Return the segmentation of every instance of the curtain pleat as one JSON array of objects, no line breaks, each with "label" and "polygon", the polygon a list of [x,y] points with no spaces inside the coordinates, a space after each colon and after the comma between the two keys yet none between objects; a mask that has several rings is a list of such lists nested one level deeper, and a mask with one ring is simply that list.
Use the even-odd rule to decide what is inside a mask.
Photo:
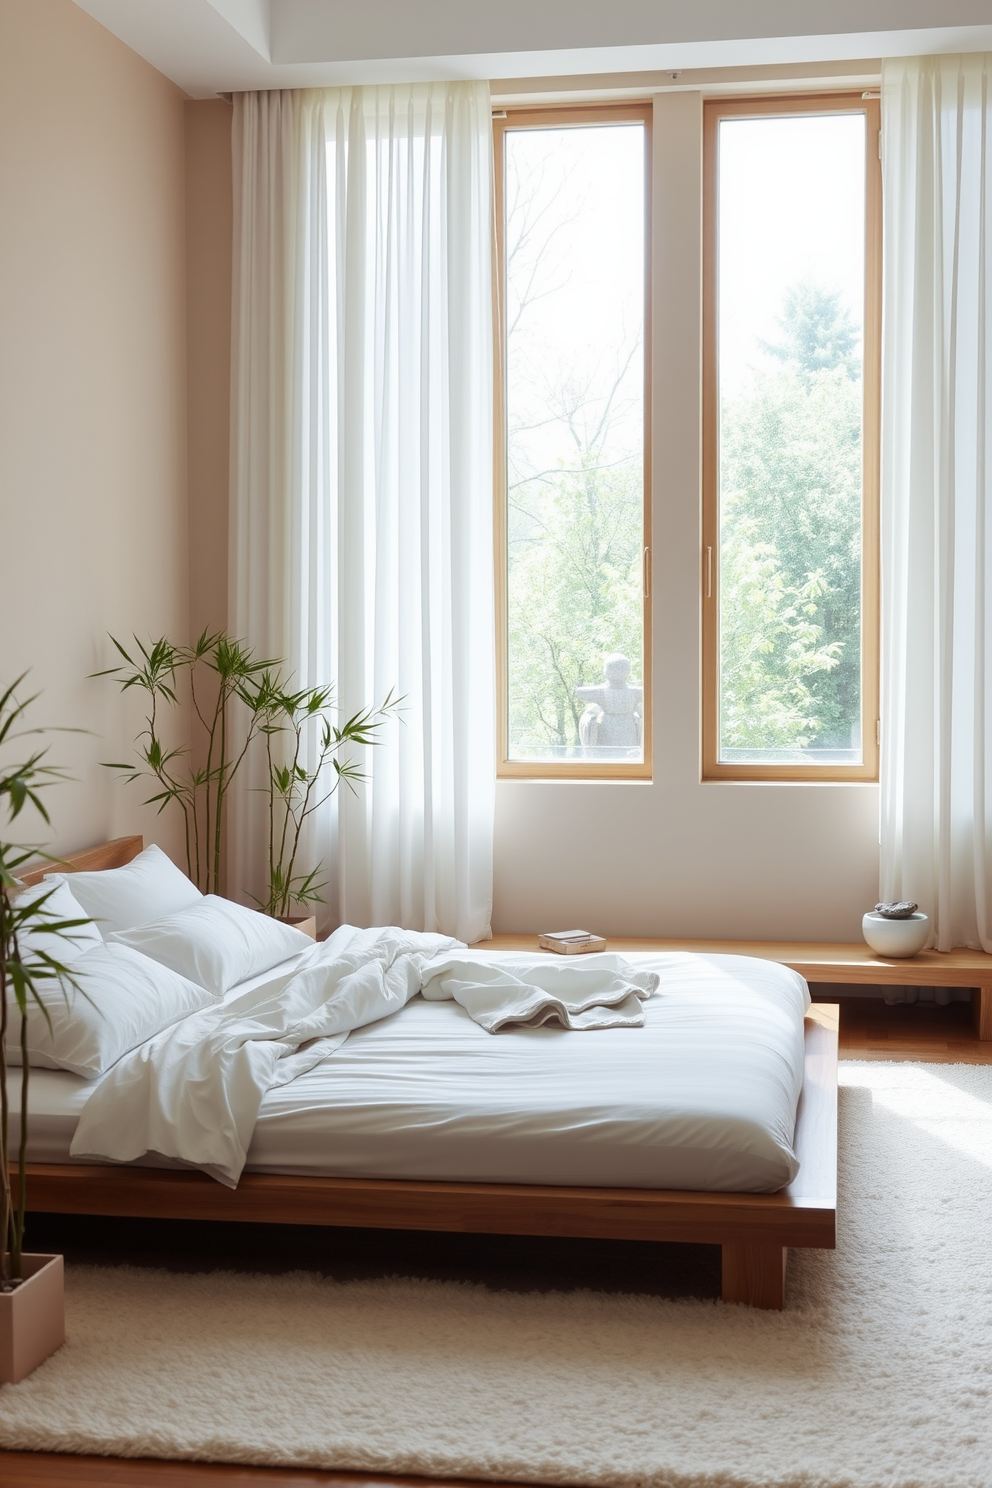
[{"label": "curtain pleat", "polygon": [[[494,652],[492,586],[491,108],[486,84],[458,83],[241,94],[235,100],[235,310],[232,419],[231,626],[260,652],[287,657],[302,684],[334,683],[342,718],[399,693],[402,713],[382,730],[382,744],[364,752],[365,785],[340,791],[314,821],[306,848],[309,862],[324,861],[330,920],[444,931],[472,941],[488,936],[491,910],[494,783]],[[232,860],[239,889],[257,894],[263,802],[247,776],[232,809]]]},{"label": "curtain pleat", "polygon": [[881,898],[914,899],[931,915],[937,949],[969,946],[992,951],[990,771],[992,767],[992,682],[987,593],[992,576],[988,514],[992,490],[988,460],[992,340],[988,291],[992,234],[992,56],[976,54],[899,60],[883,64],[882,103],[884,247],[882,479],[882,673]]}]

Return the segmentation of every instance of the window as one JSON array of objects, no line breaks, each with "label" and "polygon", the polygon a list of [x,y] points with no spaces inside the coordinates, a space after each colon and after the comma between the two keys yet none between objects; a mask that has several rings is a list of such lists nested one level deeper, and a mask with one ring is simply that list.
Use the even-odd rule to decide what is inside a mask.
[{"label": "window", "polygon": [[496,429],[499,773],[521,777],[650,776],[650,715],[648,449],[645,412],[648,406],[649,107],[641,106],[515,112],[494,122],[496,195],[497,368]]},{"label": "window", "polygon": [[877,103],[859,96],[706,103],[705,107],[703,650],[703,773],[705,778],[868,779],[877,777],[877,517],[880,278],[880,184]]}]

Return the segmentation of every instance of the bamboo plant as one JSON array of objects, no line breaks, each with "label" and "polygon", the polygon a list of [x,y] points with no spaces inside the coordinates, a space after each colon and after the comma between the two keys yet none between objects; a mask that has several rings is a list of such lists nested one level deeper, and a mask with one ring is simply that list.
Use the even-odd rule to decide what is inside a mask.
[{"label": "bamboo plant", "polygon": [[360,711],[338,726],[330,718],[335,706],[330,687],[318,687],[293,690],[275,673],[260,690],[260,732],[265,738],[268,804],[268,861],[266,901],[257,901],[265,912],[278,917],[289,917],[292,908],[308,908],[319,901],[324,883],[318,879],[318,867],[304,873],[297,868],[302,835],[307,820],[332,796],[342,782],[352,787],[366,776],[349,750],[372,747],[379,742],[379,729],[400,704],[391,691],[380,706]]},{"label": "bamboo plant", "polygon": [[[114,637],[109,637],[124,663],[94,675],[114,677],[123,692],[135,689],[147,695],[145,725],[135,741],[138,763],[109,763],[128,781],[151,780],[153,793],[145,800],[162,811],[173,802],[183,813],[188,874],[205,893],[219,893],[224,880],[225,807],[233,782],[254,747],[264,747],[268,819],[268,856],[265,898],[255,901],[269,914],[286,917],[294,906],[312,906],[321,896],[320,868],[301,871],[299,860],[305,824],[343,782],[352,787],[365,776],[350,751],[375,746],[383,722],[399,707],[391,691],[381,706],[361,710],[339,725],[331,720],[336,707],[330,687],[297,688],[286,679],[284,662],[257,658],[244,642],[220,633],[204,632],[194,644],[183,648],[163,637],[146,645],[135,637],[130,649]],[[194,750],[167,746],[163,736],[163,710],[176,706],[188,696],[199,735]]]},{"label": "bamboo plant", "polygon": [[[43,948],[27,947],[28,933],[37,931],[70,941],[88,919],[59,919],[46,905],[54,890],[45,891],[27,902],[18,903],[18,870],[39,856],[38,849],[9,843],[0,836],[0,1292],[10,1291],[21,1282],[26,1205],[26,1169],[29,1077],[27,1042],[28,1013],[36,1005],[50,1022],[40,991],[45,982],[58,981],[65,997],[81,991],[69,968]],[[59,767],[46,763],[47,748],[31,749],[26,758],[10,766],[0,765],[0,806],[10,827],[26,806],[33,807],[47,825],[50,819],[39,792],[47,785],[67,777]],[[7,1066],[7,1043],[12,1018],[18,1019],[21,1062],[20,1135],[17,1158],[17,1194],[15,1200],[11,1179]],[[16,693],[23,676],[0,694],[0,750],[43,730],[20,727],[34,697],[18,703]]]},{"label": "bamboo plant", "polygon": [[[145,804],[156,804],[160,812],[173,802],[183,811],[187,873],[204,893],[219,893],[223,880],[225,810],[230,789],[259,731],[263,715],[260,709],[262,686],[278,663],[255,657],[249,647],[223,633],[203,632],[191,646],[179,646],[163,637],[147,645],[135,637],[130,651],[113,636],[109,637],[125,664],[94,674],[115,677],[123,693],[134,688],[147,694],[145,725],[135,742],[139,763],[108,763],[107,767],[121,773],[126,780],[152,779],[154,791]],[[178,706],[181,692],[189,697],[199,734],[195,750],[167,745],[162,737],[162,707]]]}]

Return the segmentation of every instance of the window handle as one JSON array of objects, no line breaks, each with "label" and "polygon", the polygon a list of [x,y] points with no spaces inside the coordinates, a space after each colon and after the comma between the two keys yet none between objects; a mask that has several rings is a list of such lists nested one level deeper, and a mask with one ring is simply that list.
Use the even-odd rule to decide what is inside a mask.
[{"label": "window handle", "polygon": [[650,548],[645,546],[643,550],[642,560],[643,570],[643,597],[646,599],[650,597]]},{"label": "window handle", "polygon": [[705,596],[707,600],[712,599],[713,558],[713,550],[712,546],[707,546],[705,550],[706,558],[706,571]]}]

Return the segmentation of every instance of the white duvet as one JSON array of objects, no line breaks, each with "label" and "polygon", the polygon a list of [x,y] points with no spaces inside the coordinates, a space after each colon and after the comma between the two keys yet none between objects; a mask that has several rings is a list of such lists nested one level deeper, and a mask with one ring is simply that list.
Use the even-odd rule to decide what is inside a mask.
[{"label": "white duvet", "polygon": [[398,1011],[420,987],[422,965],[459,943],[447,937],[386,929],[357,932],[345,926],[316,950],[302,967],[184,1020],[132,1051],[116,1064],[84,1107],[71,1147],[71,1155],[129,1161],[154,1153],[199,1167],[230,1187],[237,1185],[263,1098],[269,1089],[293,1080],[333,1052],[354,1029]]},{"label": "white duvet", "polygon": [[351,1032],[398,1013],[421,989],[430,1000],[455,1000],[490,1034],[511,1023],[535,1027],[552,1019],[572,1030],[642,1027],[642,1003],[659,984],[656,972],[636,972],[618,956],[598,956],[580,966],[524,958],[498,967],[465,955],[465,947],[450,938],[390,928],[361,931],[345,926],[312,952],[303,965],[190,1017],[125,1055],[101,1082],[84,1107],[70,1148],[72,1157],[133,1161],[152,1154],[198,1167],[230,1187],[238,1183],[265,1094],[304,1075],[341,1046]]}]

